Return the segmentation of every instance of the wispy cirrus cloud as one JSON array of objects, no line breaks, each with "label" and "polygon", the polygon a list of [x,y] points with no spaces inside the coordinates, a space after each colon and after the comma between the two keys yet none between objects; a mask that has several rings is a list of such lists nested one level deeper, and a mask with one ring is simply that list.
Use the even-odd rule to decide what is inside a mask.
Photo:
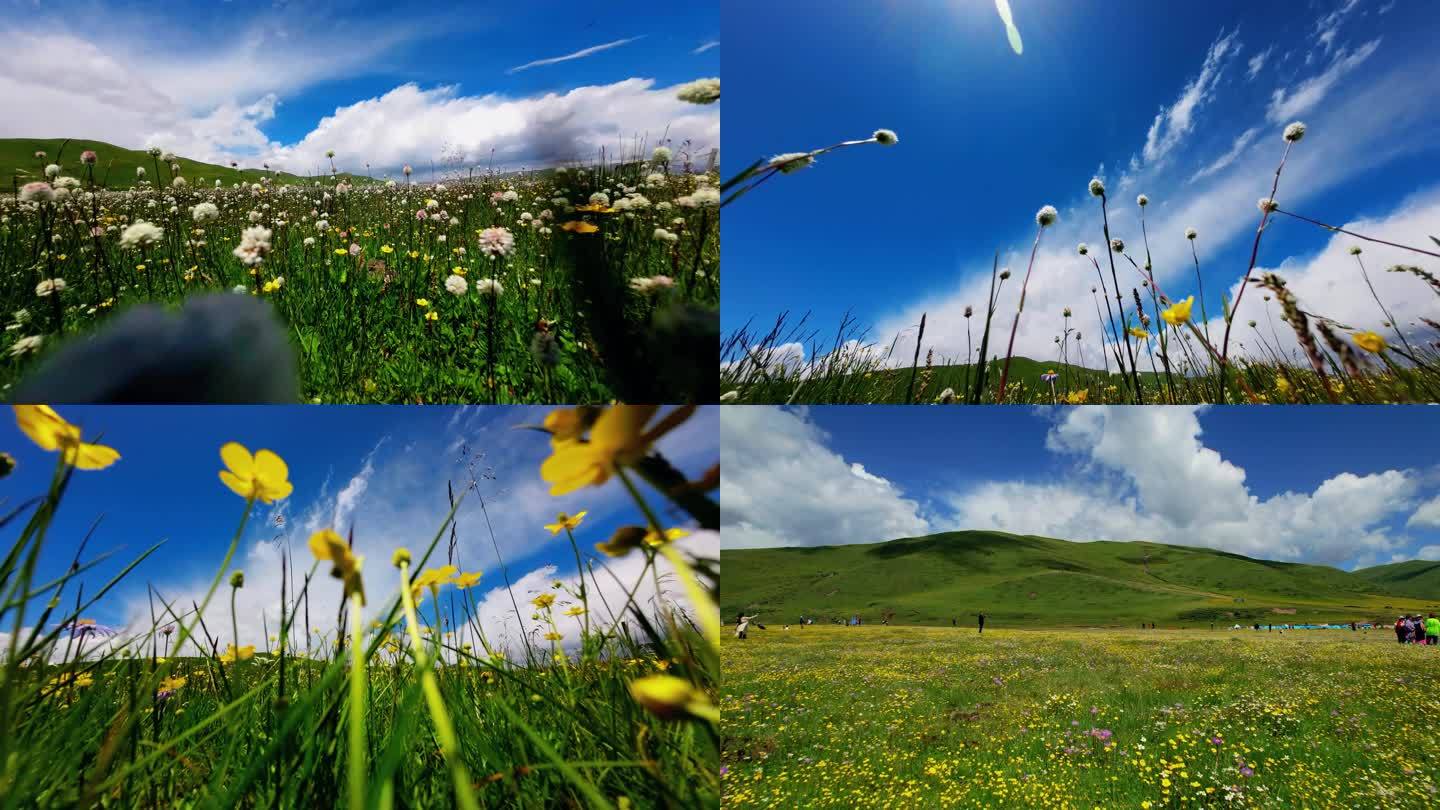
[{"label": "wispy cirrus cloud", "polygon": [[540,59],[507,69],[505,74],[512,74],[531,69],[581,59],[605,51],[620,47],[643,39],[644,35],[626,38],[588,47],[562,56]]},{"label": "wispy cirrus cloud", "polygon": [[712,40],[704,43],[699,46],[692,51],[692,55],[697,55],[718,47],[721,43],[717,40]]}]

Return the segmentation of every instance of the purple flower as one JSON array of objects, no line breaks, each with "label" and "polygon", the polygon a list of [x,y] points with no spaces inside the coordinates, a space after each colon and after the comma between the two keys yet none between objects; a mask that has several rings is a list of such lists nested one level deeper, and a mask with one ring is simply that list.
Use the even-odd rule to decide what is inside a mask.
[{"label": "purple flower", "polygon": [[1214,745],[1219,746],[1223,744],[1223,739],[1218,736],[1211,738],[1210,742]]},{"label": "purple flower", "polygon": [[1251,777],[1254,773],[1253,769],[1247,765],[1240,768],[1240,774],[1244,777]]},{"label": "purple flower", "polygon": [[722,766],[719,772],[722,777],[728,774],[729,770],[728,766]]}]

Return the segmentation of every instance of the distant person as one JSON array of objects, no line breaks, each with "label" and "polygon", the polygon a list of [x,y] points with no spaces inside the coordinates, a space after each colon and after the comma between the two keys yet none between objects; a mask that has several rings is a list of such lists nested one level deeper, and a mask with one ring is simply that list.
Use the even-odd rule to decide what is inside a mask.
[{"label": "distant person", "polygon": [[1406,642],[1406,638],[1405,617],[1398,617],[1395,623],[1394,628],[1398,643],[1403,644]]},{"label": "distant person", "polygon": [[1426,634],[1426,644],[1433,646],[1440,642],[1440,618],[1437,618],[1435,613],[1431,612],[1425,622]]},{"label": "distant person", "polygon": [[739,615],[736,632],[737,639],[743,640],[747,638],[747,632],[750,622],[757,618],[756,616],[749,616]]},{"label": "distant person", "polygon": [[982,612],[977,614],[978,622],[978,633],[983,635],[983,630],[985,625],[986,615]]},{"label": "distant person", "polygon": [[952,628],[957,626],[957,622],[956,618],[952,617]]}]

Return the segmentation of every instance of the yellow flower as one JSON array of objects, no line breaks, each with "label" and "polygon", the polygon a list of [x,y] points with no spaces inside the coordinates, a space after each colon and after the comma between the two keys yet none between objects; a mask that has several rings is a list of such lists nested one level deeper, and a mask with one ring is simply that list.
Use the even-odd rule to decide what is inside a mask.
[{"label": "yellow flower", "polygon": [[581,511],[575,515],[571,516],[562,512],[557,517],[557,523],[547,524],[543,527],[551,532],[552,536],[556,536],[560,531],[564,530],[577,528],[589,511]]},{"label": "yellow flower", "polygon": [[1275,388],[1283,394],[1289,394],[1291,390],[1291,382],[1285,377],[1281,376],[1276,378],[1275,383]]},{"label": "yellow flower", "polygon": [[532,600],[532,604],[541,609],[546,609],[552,606],[556,598],[554,594],[546,592],[542,593]]},{"label": "yellow flower", "polygon": [[120,458],[120,453],[107,446],[82,442],[80,427],[69,423],[48,405],[13,405],[18,427],[40,448],[47,451],[60,451],[65,464],[84,470],[97,470],[107,468]]},{"label": "yellow flower", "polygon": [[336,256],[342,256],[342,257],[347,255],[346,249],[342,248],[337,248],[333,251]]},{"label": "yellow flower", "polygon": [[687,716],[696,717],[718,724],[720,717],[719,711],[706,694],[684,679],[668,675],[652,675],[630,682],[629,687],[632,696],[641,706],[662,719],[676,719]]},{"label": "yellow flower", "polygon": [[567,221],[561,226],[563,230],[575,233],[584,234],[594,233],[600,230],[598,226],[584,221]]},{"label": "yellow flower", "polygon": [[690,532],[677,528],[672,528],[664,531],[663,536],[653,530],[648,531],[643,539],[644,544],[652,548],[656,548],[678,539],[688,536]]},{"label": "yellow flower", "polygon": [[675,409],[648,431],[644,428],[658,410],[659,405],[614,405],[604,410],[594,422],[588,441],[576,437],[568,439],[552,436],[552,454],[542,463],[540,471],[542,479],[552,484],[550,494],[559,496],[586,486],[597,486],[606,482],[620,466],[632,464],[642,459],[656,440],[685,421],[693,414],[695,406],[691,405]]},{"label": "yellow flower", "polygon": [[408,564],[411,560],[411,555],[407,548],[402,547],[396,549],[392,555],[392,565],[398,568],[403,564]]},{"label": "yellow flower", "polygon": [[470,588],[479,583],[482,576],[482,572],[463,573],[456,577],[454,584],[456,588],[462,590]]},{"label": "yellow flower", "polygon": [[316,559],[333,562],[331,575],[342,580],[344,587],[344,595],[347,599],[353,594],[358,594],[361,606],[365,604],[365,598],[361,573],[363,557],[355,554],[343,538],[331,529],[324,529],[314,533],[309,540],[309,548]]},{"label": "yellow flower", "polygon": [[1144,329],[1137,327],[1133,327],[1128,330],[1131,335],[1139,339],[1148,339],[1149,333]]},{"label": "yellow flower", "polygon": [[451,269],[453,273],[462,277],[466,276],[467,268],[460,266],[456,266]]},{"label": "yellow flower", "polygon": [[453,565],[447,565],[440,568],[427,569],[412,582],[412,596],[418,604],[422,599],[424,589],[428,588],[437,593],[442,586],[454,583],[458,576],[458,569]]},{"label": "yellow flower", "polygon": [[231,663],[237,660],[243,661],[253,659],[255,652],[254,645],[247,645],[237,649],[235,645],[229,644],[226,651],[219,659],[221,663]]},{"label": "yellow flower", "polygon": [[438,313],[432,310],[426,313],[425,318],[428,321],[438,321],[439,318]]},{"label": "yellow flower", "polygon": [[1179,326],[1189,321],[1191,316],[1191,311],[1194,301],[1193,295],[1182,301],[1178,302],[1161,312],[1161,317],[1168,323],[1175,326]]},{"label": "yellow flower", "polygon": [[288,479],[288,467],[278,455],[266,449],[259,450],[254,456],[243,446],[236,442],[230,442],[222,446],[220,453],[223,461],[229,469],[220,471],[219,475],[222,482],[240,496],[248,498],[252,497],[268,504],[288,497],[294,489]]},{"label": "yellow flower", "polygon": [[424,298],[417,298],[415,302],[417,306],[424,307],[429,307],[430,303],[428,299]]},{"label": "yellow flower", "polygon": [[409,258],[413,259],[417,259],[420,255],[418,251],[411,250],[408,254]]},{"label": "yellow flower", "polygon": [[577,617],[583,615],[587,612],[585,608],[579,605],[574,605],[563,613],[567,616]]},{"label": "yellow flower", "polygon": [[1084,389],[1072,392],[1065,397],[1067,404],[1076,405],[1084,404],[1088,398],[1088,389]]},{"label": "yellow flower", "polygon": [[559,641],[563,639],[563,635],[557,632],[552,632],[545,633],[545,639],[553,641]]},{"label": "yellow flower", "polygon": [[544,428],[552,434],[552,439],[572,439],[580,437],[587,428],[592,420],[587,420],[588,411],[583,408],[559,408],[546,415],[543,424]]},{"label": "yellow flower", "polygon": [[380,253],[388,255],[393,253],[393,247],[389,245],[383,245],[380,249]]},{"label": "yellow flower", "polygon": [[576,206],[575,210],[579,211],[597,213],[613,213],[615,209],[598,204],[587,204],[589,205]]},{"label": "yellow flower", "polygon": [[1387,347],[1384,337],[1374,332],[1358,332],[1352,334],[1352,338],[1359,347],[1371,353],[1379,353],[1384,351]]},{"label": "yellow flower", "polygon": [[177,676],[173,677],[168,677],[162,680],[160,687],[162,690],[173,691],[181,688],[186,685],[187,679],[182,676]]}]

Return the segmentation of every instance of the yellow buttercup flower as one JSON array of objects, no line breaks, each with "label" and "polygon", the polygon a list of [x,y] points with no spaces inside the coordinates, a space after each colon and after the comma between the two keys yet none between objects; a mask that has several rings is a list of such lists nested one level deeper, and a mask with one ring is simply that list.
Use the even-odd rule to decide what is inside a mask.
[{"label": "yellow buttercup flower", "polygon": [[599,204],[588,204],[586,205],[576,206],[574,210],[594,213],[613,213],[615,209]]},{"label": "yellow buttercup flower", "polygon": [[663,535],[653,530],[648,531],[643,539],[644,544],[652,548],[657,548],[689,535],[688,531],[677,528],[672,528],[664,531]]},{"label": "yellow buttercup flower", "polygon": [[1377,354],[1386,350],[1387,346],[1384,337],[1374,332],[1358,332],[1352,334],[1352,338],[1359,347],[1369,352]]},{"label": "yellow buttercup flower", "polygon": [[438,321],[439,317],[438,313],[432,310],[426,313],[425,318],[428,321]]},{"label": "yellow buttercup flower", "polygon": [[1149,338],[1149,333],[1144,329],[1137,327],[1133,327],[1128,330],[1130,335],[1143,340]]},{"label": "yellow buttercup flower", "polygon": [[120,454],[108,446],[82,442],[80,427],[69,423],[48,405],[13,405],[18,427],[40,448],[47,451],[59,451],[65,464],[84,470],[97,470],[107,468],[120,458]]},{"label": "yellow buttercup flower", "polygon": [[226,651],[219,659],[221,663],[231,663],[239,660],[241,661],[253,659],[255,652],[254,645],[247,645],[237,649],[235,645],[229,644]]},{"label": "yellow buttercup flower", "polygon": [[563,635],[557,632],[547,632],[544,637],[548,640],[555,641],[559,641],[563,639]]},{"label": "yellow buttercup flower", "polygon": [[482,576],[482,572],[478,572],[463,573],[455,578],[454,583],[456,588],[462,590],[470,588],[479,583]]},{"label": "yellow buttercup flower", "polygon": [[556,598],[554,594],[546,592],[540,594],[531,601],[538,609],[546,609],[552,606]]},{"label": "yellow buttercup flower", "polygon": [[565,611],[563,615],[577,617],[583,615],[587,612],[585,608],[579,605],[575,605]]},{"label": "yellow buttercup flower", "polygon": [[584,518],[588,513],[588,511],[580,511],[576,515],[572,516],[562,512],[557,517],[557,523],[547,524],[543,527],[550,531],[553,537],[563,530],[572,530],[578,527]]},{"label": "yellow buttercup flower", "polygon": [[1161,312],[1161,317],[1168,323],[1175,326],[1181,325],[1189,321],[1191,316],[1191,311],[1194,301],[1193,295],[1182,301],[1178,302]]},{"label": "yellow buttercup flower", "polygon": [[588,427],[591,421],[587,419],[587,410],[583,408],[559,408],[546,415],[543,424],[544,428],[552,434],[552,440],[574,439],[580,437]]},{"label": "yellow buttercup flower", "polygon": [[347,251],[343,248],[337,248],[333,251],[336,256],[347,256]]},{"label": "yellow buttercup flower", "polygon": [[384,245],[380,247],[380,252],[387,255],[392,254],[394,250],[392,246],[388,245]]},{"label": "yellow buttercup flower", "polygon": [[1068,404],[1075,405],[1084,404],[1088,398],[1088,389],[1077,390],[1066,395],[1065,399]]},{"label": "yellow buttercup flower", "polygon": [[242,497],[255,498],[265,503],[270,504],[290,496],[294,486],[288,481],[288,467],[278,455],[266,449],[261,449],[253,455],[242,445],[236,442],[230,442],[221,447],[220,454],[228,469],[220,471],[219,476],[224,484]]},{"label": "yellow buttercup flower", "polygon": [[552,454],[541,464],[541,478],[553,485],[549,493],[559,496],[586,486],[605,484],[620,466],[632,464],[642,459],[654,442],[689,418],[696,408],[692,405],[677,408],[647,431],[646,426],[659,409],[659,405],[615,405],[607,408],[599,415],[590,431],[589,439],[552,437]]},{"label": "yellow buttercup flower", "polygon": [[424,590],[428,588],[438,594],[439,589],[447,584],[453,584],[458,577],[459,573],[457,567],[453,565],[447,565],[440,568],[427,569],[411,583],[412,596],[417,604],[422,602]]},{"label": "yellow buttercup flower", "polygon": [[309,540],[309,548],[317,560],[330,561],[332,565],[331,575],[342,580],[344,587],[344,595],[347,599],[353,594],[358,594],[361,606],[365,604],[365,598],[361,573],[363,557],[355,554],[343,538],[331,529],[324,529],[314,533]]},{"label": "yellow buttercup flower", "polygon": [[417,306],[424,307],[430,307],[430,301],[425,298],[417,298],[415,302]]},{"label": "yellow buttercup flower", "polygon": [[185,686],[187,682],[186,678],[182,676],[177,676],[173,677],[168,677],[162,680],[160,687],[162,690],[173,691]]},{"label": "yellow buttercup flower", "polygon": [[563,230],[575,233],[584,234],[594,233],[599,231],[598,226],[584,221],[567,221],[561,225]]},{"label": "yellow buttercup flower", "polygon": [[643,707],[662,719],[677,719],[690,716],[718,723],[721,715],[707,695],[687,680],[669,675],[652,675],[632,681],[629,686],[632,697]]}]

